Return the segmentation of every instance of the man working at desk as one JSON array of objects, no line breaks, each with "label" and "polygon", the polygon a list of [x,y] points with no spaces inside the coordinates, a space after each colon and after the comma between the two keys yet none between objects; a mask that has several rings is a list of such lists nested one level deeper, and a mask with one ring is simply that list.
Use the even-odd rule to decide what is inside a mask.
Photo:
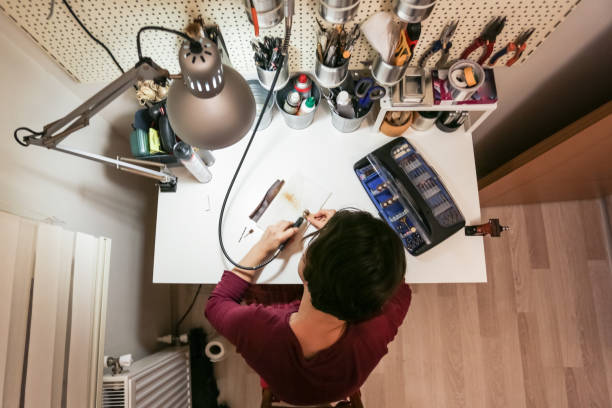
[{"label": "man working at desk", "polygon": [[[392,341],[407,312],[411,298],[411,289],[404,283],[405,257],[401,241],[391,228],[367,212],[323,210],[308,216],[308,221],[317,228],[299,263],[298,272],[304,284],[304,291],[301,301],[281,306],[240,305],[243,295],[257,276],[257,272],[236,269],[224,272],[222,278],[209,298],[205,314],[213,326],[234,345],[247,362],[262,378],[276,396],[286,402],[298,405],[328,403],[341,400],[357,392],[367,377],[387,351],[387,344]],[[248,253],[240,263],[245,266],[258,265],[298,231],[291,222],[283,221],[267,229],[261,239]]]}]

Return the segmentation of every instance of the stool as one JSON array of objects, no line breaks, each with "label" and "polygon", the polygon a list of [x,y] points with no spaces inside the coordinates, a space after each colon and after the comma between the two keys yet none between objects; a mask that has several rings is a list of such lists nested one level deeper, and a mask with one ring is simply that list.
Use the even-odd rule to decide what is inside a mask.
[{"label": "stool", "polygon": [[298,406],[282,402],[274,396],[263,379],[259,379],[262,387],[262,399],[261,408],[364,408],[361,398],[360,390],[349,397],[347,401],[343,401],[336,403],[318,405]]}]

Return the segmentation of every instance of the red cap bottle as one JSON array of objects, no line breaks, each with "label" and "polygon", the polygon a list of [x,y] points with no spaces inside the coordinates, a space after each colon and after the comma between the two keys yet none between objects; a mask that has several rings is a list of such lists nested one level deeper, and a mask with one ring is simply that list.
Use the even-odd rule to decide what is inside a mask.
[{"label": "red cap bottle", "polygon": [[294,89],[301,94],[302,99],[306,99],[311,96],[312,83],[306,74],[300,74],[296,81],[295,80]]}]

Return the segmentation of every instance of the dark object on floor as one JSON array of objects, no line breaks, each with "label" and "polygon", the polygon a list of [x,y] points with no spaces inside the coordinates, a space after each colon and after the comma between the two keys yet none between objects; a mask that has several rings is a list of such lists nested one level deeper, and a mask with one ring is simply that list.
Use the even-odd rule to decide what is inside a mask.
[{"label": "dark object on floor", "polygon": [[489,222],[484,224],[472,226],[465,226],[465,236],[483,236],[490,235],[493,237],[499,237],[503,231],[506,231],[510,229],[510,227],[500,225],[499,220],[498,218],[489,219]]},{"label": "dark object on floor", "polygon": [[[269,388],[262,388],[262,399],[261,408],[292,408],[281,403],[272,393]],[[359,390],[358,392],[350,396],[347,401],[343,401],[338,404],[333,406],[333,408],[364,408],[363,404],[361,400],[361,394]],[[328,404],[323,405],[309,406],[305,406],[305,408],[332,408],[332,405]]]},{"label": "dark object on floor", "polygon": [[219,392],[214,374],[213,366],[209,359],[204,355],[204,352],[207,341],[206,335],[202,328],[195,328],[190,330],[189,335],[190,358],[191,374],[192,408],[226,408],[225,404],[219,405],[217,402]]}]

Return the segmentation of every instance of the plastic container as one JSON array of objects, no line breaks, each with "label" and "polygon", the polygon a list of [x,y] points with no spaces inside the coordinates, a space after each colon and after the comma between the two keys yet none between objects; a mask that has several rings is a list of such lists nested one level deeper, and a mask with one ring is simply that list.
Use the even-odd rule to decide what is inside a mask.
[{"label": "plastic container", "polygon": [[319,15],[325,20],[331,23],[339,24],[343,24],[353,19],[357,12],[360,0],[319,0]]},{"label": "plastic container", "polygon": [[[281,22],[284,16],[283,7],[283,0],[252,0],[256,11],[258,24],[259,28],[269,28],[274,26]],[[245,9],[249,21],[253,24],[251,13],[251,9],[250,0],[244,0]]]},{"label": "plastic container", "polygon": [[[250,88],[255,100],[256,106],[256,118],[258,118],[263,107],[268,91],[269,90],[264,89],[257,80],[248,80],[247,82]],[[272,113],[274,109],[274,96],[273,94],[268,103],[266,111],[263,116],[258,130],[263,130],[267,128],[270,124],[272,119]]]},{"label": "plastic container", "polygon": [[[259,82],[264,89],[269,90],[273,81],[275,75],[277,70],[272,71],[266,70],[256,65],[257,74]],[[275,92],[282,88],[287,84],[289,75],[288,73],[289,63],[288,57],[285,59],[281,68],[281,72],[278,79],[275,88]]]},{"label": "plastic container", "polygon": [[315,76],[319,85],[325,88],[334,88],[340,86],[345,80],[348,74],[348,70],[350,58],[342,65],[338,67],[330,67],[323,64],[317,56],[315,64]]},{"label": "plastic container", "polygon": [[287,94],[285,101],[282,108],[286,113],[294,115],[299,111],[301,103],[301,98],[298,92],[294,90],[290,90]]},{"label": "plastic container", "polygon": [[303,129],[309,126],[314,119],[315,114],[320,102],[321,93],[318,86],[313,82],[311,91],[312,95],[315,99],[315,109],[311,112],[305,115],[292,115],[282,110],[287,94],[295,89],[293,84],[295,80],[303,72],[300,72],[293,75],[285,87],[276,92],[276,104],[287,125],[294,129]]},{"label": "plastic container", "polygon": [[436,111],[422,111],[420,112],[413,112],[413,120],[411,128],[418,131],[425,131],[431,128],[434,124],[436,120],[440,113]]},{"label": "plastic container", "polygon": [[[485,78],[485,74],[481,65],[475,62],[468,60],[458,60],[448,69],[448,83],[450,87],[451,94],[454,101],[464,101],[470,99],[474,93],[478,91],[480,87],[484,84]],[[464,68],[471,67],[474,78],[476,82],[472,87],[468,85],[465,79]]]},{"label": "plastic container", "polygon": [[336,100],[336,111],[338,115],[344,118],[351,119],[355,118],[355,110],[352,103],[351,97],[347,91],[343,90],[337,95]]},{"label": "plastic container", "polygon": [[130,146],[133,157],[140,157],[149,155],[149,150],[148,135],[147,131],[142,129],[136,128],[131,131],[130,137]]},{"label": "plastic container", "polygon": [[436,0],[396,0],[394,8],[395,13],[399,18],[401,20],[408,23],[418,23],[429,17],[434,7]]},{"label": "plastic container", "polygon": [[314,97],[312,97],[312,96],[308,98],[302,101],[302,102],[299,109],[299,115],[306,115],[313,111],[316,107]]},{"label": "plastic container", "polygon": [[392,86],[399,82],[403,77],[409,65],[409,60],[404,65],[400,66],[392,65],[387,63],[382,59],[380,55],[377,55],[374,60],[372,64],[371,69],[372,75],[376,81],[380,84],[384,86]]}]

